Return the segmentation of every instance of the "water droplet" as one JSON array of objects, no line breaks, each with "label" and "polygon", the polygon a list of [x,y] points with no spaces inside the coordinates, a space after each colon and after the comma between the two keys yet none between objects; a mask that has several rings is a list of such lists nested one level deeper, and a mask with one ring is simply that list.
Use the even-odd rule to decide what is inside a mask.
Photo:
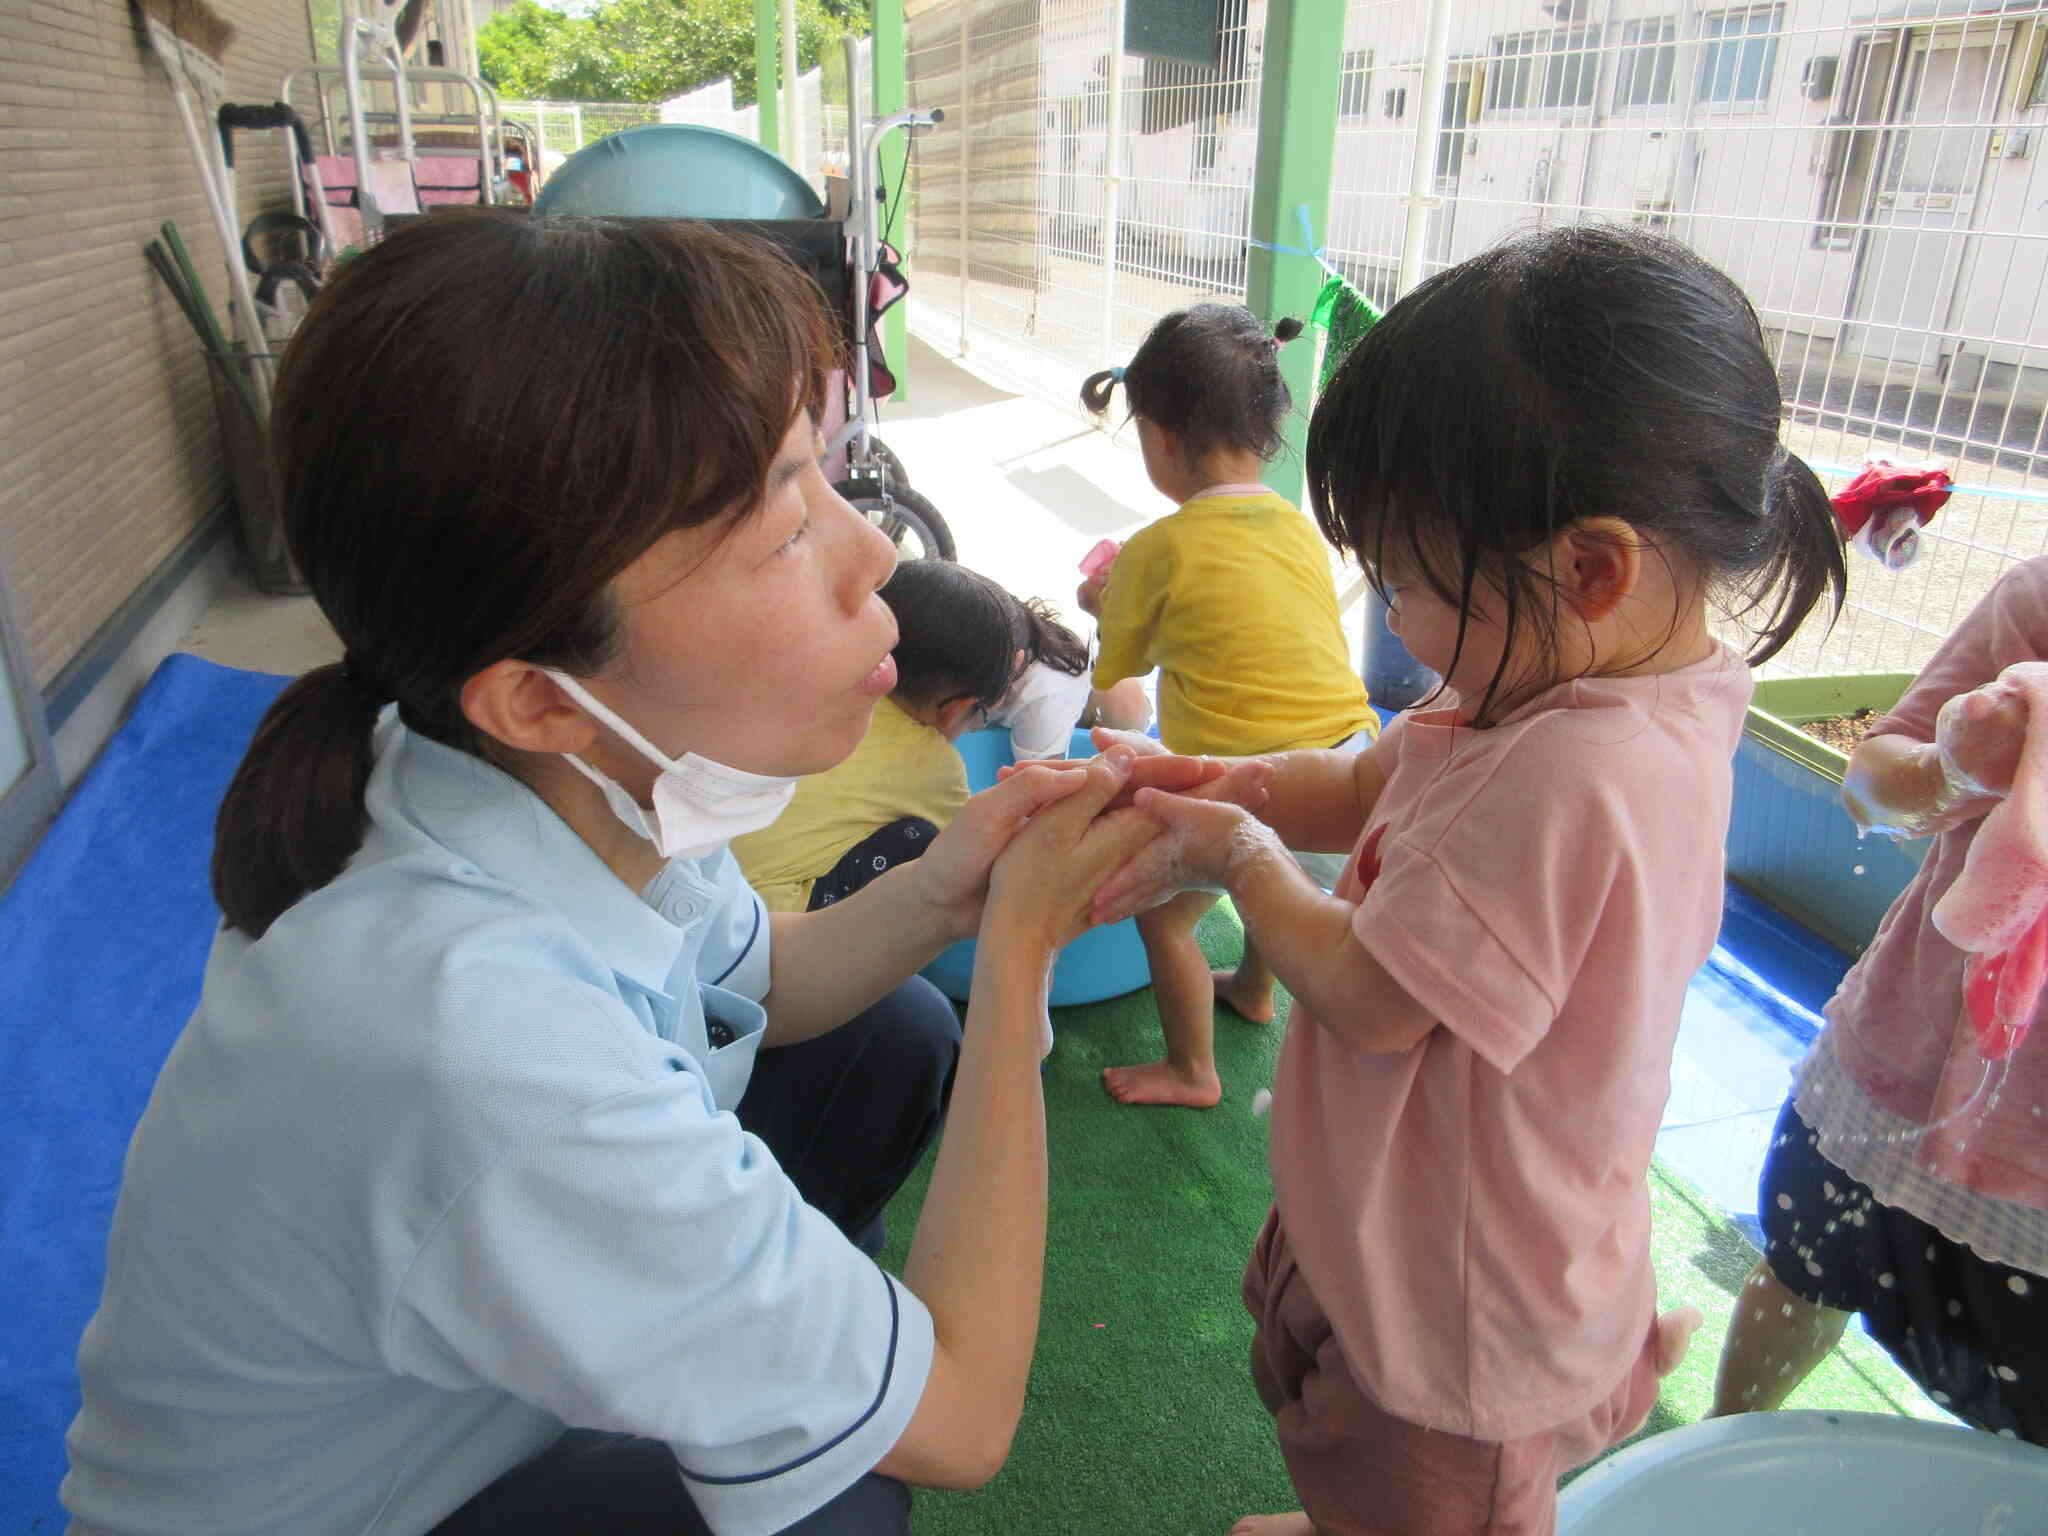
[{"label": "water droplet", "polygon": [[1866,874],[1866,866],[1860,864],[1853,867],[1852,874],[1859,877]]},{"label": "water droplet", "polygon": [[1995,1373],[1999,1379],[2005,1382],[2017,1382],[2018,1374],[2011,1366],[2001,1365],[1996,1367]]},{"label": "water droplet", "polygon": [[1939,1405],[1946,1406],[1951,1402],[1950,1396],[1945,1392],[1937,1390],[1929,1393],[1930,1400]]},{"label": "water droplet", "polygon": [[1951,1317],[1959,1317],[1962,1311],[1962,1307],[1959,1301],[1951,1299],[1946,1304],[1947,1313]]},{"label": "water droplet", "polygon": [[1890,1289],[1895,1285],[1895,1275],[1889,1272],[1879,1274],[1878,1283],[1881,1288]]},{"label": "water droplet", "polygon": [[1795,1309],[1792,1304],[1788,1303],[1781,1306],[1781,1315],[1787,1318],[1791,1318],[1794,1314]]},{"label": "water droplet", "polygon": [[1793,1202],[1788,1194],[1781,1193],[1776,1196],[1776,1204],[1780,1210],[1791,1210]]},{"label": "water droplet", "polygon": [[2025,1296],[2030,1294],[2031,1287],[2027,1279],[2023,1276],[2016,1274],[2008,1277],[2008,1287],[2016,1295]]},{"label": "water droplet", "polygon": [[1823,1273],[1822,1267],[1816,1262],[1810,1259],[1806,1261],[1806,1268],[1808,1273],[1815,1278],[1821,1277]]}]

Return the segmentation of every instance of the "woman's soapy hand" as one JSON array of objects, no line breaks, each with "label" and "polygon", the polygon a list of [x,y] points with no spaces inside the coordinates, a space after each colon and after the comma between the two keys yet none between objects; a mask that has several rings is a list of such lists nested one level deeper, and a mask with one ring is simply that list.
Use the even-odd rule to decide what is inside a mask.
[{"label": "woman's soapy hand", "polygon": [[1076,603],[1084,612],[1099,619],[1109,580],[1109,571],[1105,569],[1087,577],[1078,585],[1076,592]]},{"label": "woman's soapy hand", "polygon": [[[921,857],[909,864],[921,901],[941,914],[942,925],[955,938],[972,937],[979,928],[990,885],[990,869],[1011,841],[1035,814],[1082,789],[1090,781],[1086,763],[1027,764],[1003,776],[998,784],[973,796]],[[1120,787],[1124,774],[1120,770],[1116,779]]]},{"label": "woman's soapy hand", "polygon": [[[1228,776],[1192,793],[1172,793],[1156,788],[1143,788],[1136,794],[1135,809],[1156,819],[1165,828],[1161,835],[1103,884],[1096,894],[1092,918],[1098,923],[1112,923],[1154,907],[1187,889],[1226,890],[1231,878],[1258,858],[1290,858],[1279,837],[1252,814],[1265,799],[1265,787],[1254,779],[1232,787],[1232,780],[1241,774],[1263,774],[1269,783],[1271,766],[1255,758],[1237,764]],[[1240,804],[1234,789],[1256,804]]]},{"label": "woman's soapy hand", "polygon": [[1078,791],[1038,812],[1013,839],[995,861],[981,930],[983,942],[1007,935],[1045,951],[1046,959],[1093,924],[1093,899],[1098,885],[1162,835],[1159,823],[1141,810],[1109,808],[1124,789],[1134,757],[1125,749],[1115,747],[1081,765],[1087,781]]}]

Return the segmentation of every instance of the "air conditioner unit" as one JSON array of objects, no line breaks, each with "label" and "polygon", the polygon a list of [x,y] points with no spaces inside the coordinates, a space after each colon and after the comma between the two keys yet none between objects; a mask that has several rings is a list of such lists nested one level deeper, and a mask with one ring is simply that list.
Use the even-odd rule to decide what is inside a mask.
[{"label": "air conditioner unit", "polygon": [[1541,8],[1547,15],[1560,22],[1578,21],[1584,19],[1588,10],[1588,0],[1542,0]]}]

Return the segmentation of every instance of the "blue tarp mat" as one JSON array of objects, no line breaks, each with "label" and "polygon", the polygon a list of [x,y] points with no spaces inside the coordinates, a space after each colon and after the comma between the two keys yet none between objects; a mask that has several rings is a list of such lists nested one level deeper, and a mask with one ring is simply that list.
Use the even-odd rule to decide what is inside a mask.
[{"label": "blue tarp mat", "polygon": [[0,1172],[0,1246],[8,1281],[0,1318],[0,1532],[51,1534],[65,1529],[56,1493],[65,1469],[63,1435],[78,1405],[74,1352],[101,1293],[107,1234],[127,1143],[163,1061],[196,1001],[218,915],[207,882],[213,823],[218,804],[261,715],[289,679],[223,667],[175,654],[163,663],[15,881],[0,900]]}]

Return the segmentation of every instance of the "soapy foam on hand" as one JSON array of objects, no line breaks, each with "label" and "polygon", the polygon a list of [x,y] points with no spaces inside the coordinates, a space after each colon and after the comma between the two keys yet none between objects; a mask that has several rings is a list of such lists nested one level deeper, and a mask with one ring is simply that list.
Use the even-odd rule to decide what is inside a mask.
[{"label": "soapy foam on hand", "polygon": [[[2011,791],[1984,817],[1971,843],[1962,871],[1933,907],[1934,928],[1972,957],[1965,972],[1965,1000],[1986,1057],[2006,1056],[2026,1032],[2048,973],[2048,663],[2019,663],[2002,673],[1997,683],[2019,691],[2029,705],[2025,735]],[[1936,735],[1944,746],[1972,707],[1958,698],[1944,704]],[[1954,765],[1950,752],[1943,750],[1943,771],[1967,793],[1983,793],[1982,787]]]}]

